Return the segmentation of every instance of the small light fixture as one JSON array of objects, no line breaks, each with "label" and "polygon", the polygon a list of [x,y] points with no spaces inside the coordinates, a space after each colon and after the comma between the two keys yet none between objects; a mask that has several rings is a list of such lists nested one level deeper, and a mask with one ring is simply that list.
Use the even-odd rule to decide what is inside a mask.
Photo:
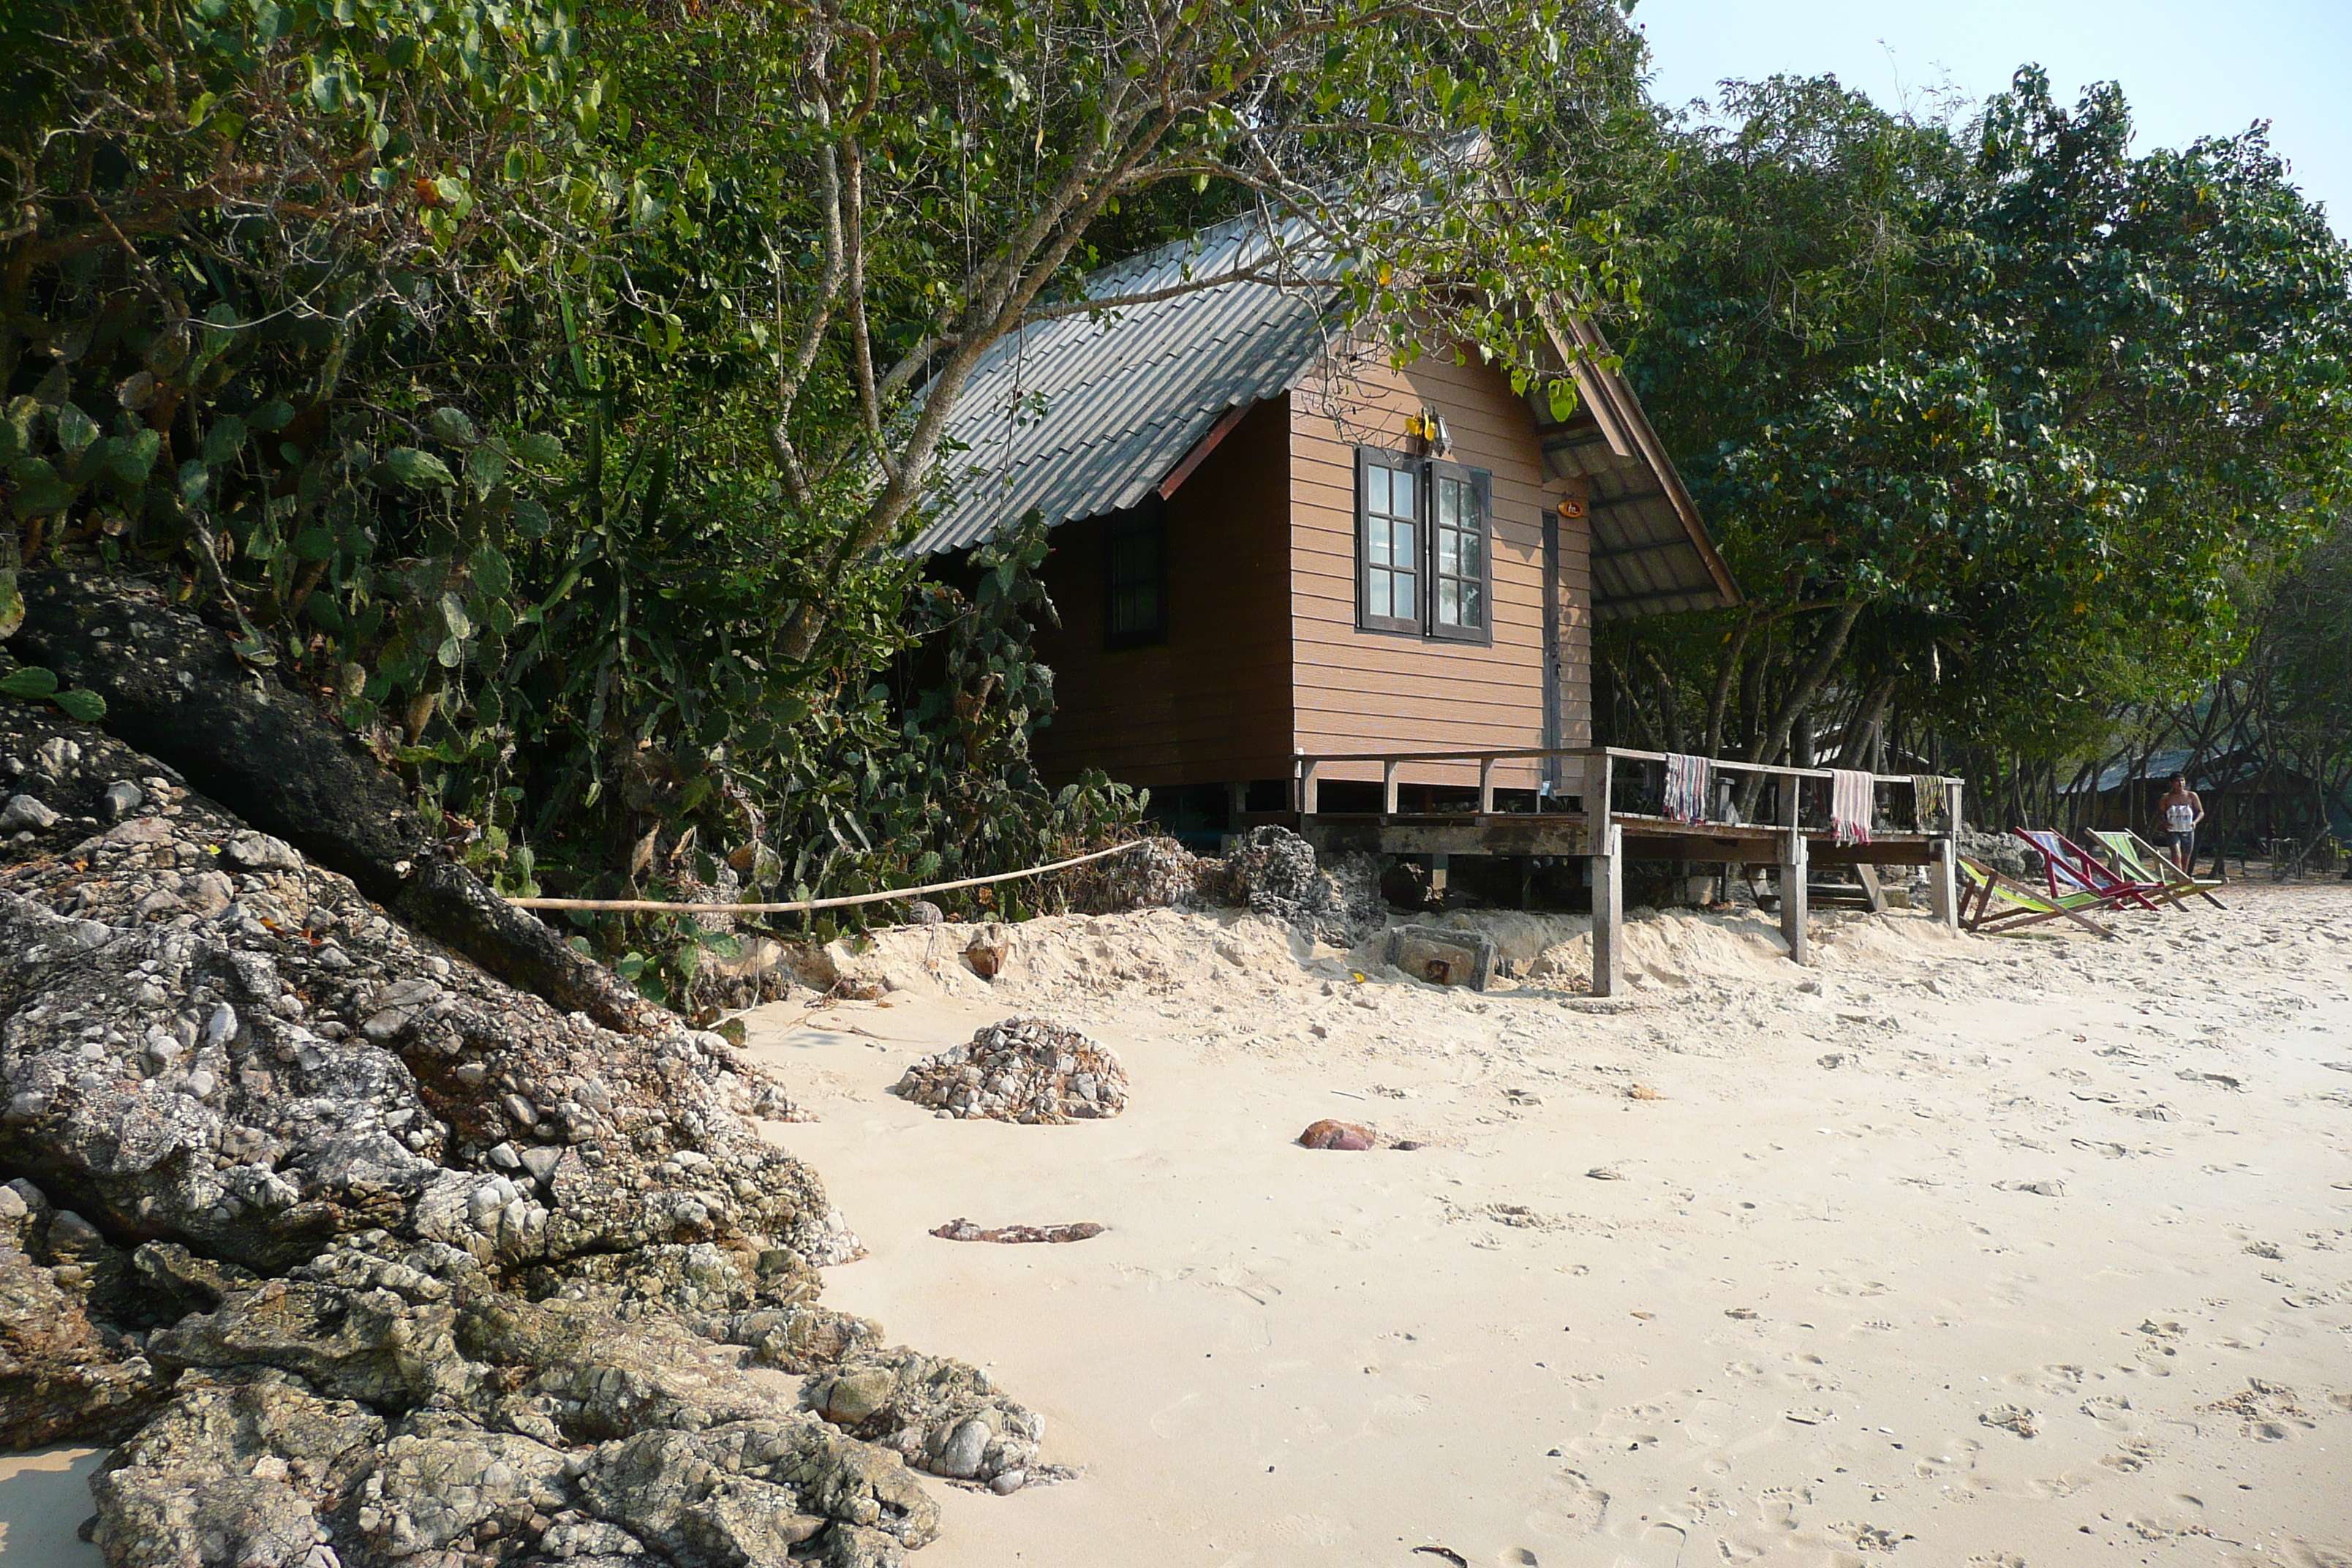
[{"label": "small light fixture", "polygon": [[1453,446],[1450,431],[1442,415],[1433,407],[1424,406],[1419,413],[1407,421],[1406,431],[1408,436],[1420,441],[1424,454],[1442,458],[1450,455]]}]

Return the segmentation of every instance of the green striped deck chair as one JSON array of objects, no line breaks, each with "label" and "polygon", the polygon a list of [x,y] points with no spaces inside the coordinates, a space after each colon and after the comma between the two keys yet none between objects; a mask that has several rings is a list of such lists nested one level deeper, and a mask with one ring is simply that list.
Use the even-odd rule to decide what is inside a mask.
[{"label": "green striped deck chair", "polygon": [[2223,884],[2217,881],[2200,880],[2175,865],[2168,857],[2130,830],[2093,830],[2093,837],[2105,847],[2123,874],[2157,887],[2157,896],[2177,905],[2193,894],[2203,898],[2217,908],[2228,908],[2210,890]]},{"label": "green striped deck chair", "polygon": [[1955,861],[1960,882],[1959,910],[1963,930],[1987,934],[2010,934],[2050,921],[2066,919],[2105,938],[2115,939],[2117,933],[2081,911],[2106,908],[2106,900],[2095,893],[2083,892],[2053,896],[2013,880],[1990,868],[1963,858]]}]

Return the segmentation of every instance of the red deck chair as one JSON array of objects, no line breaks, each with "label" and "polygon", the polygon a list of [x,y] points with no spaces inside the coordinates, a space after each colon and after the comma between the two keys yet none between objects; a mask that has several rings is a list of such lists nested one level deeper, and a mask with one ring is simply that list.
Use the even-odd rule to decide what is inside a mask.
[{"label": "red deck chair", "polygon": [[2123,877],[2055,831],[2017,828],[2013,833],[2042,856],[2050,895],[2054,900],[2075,892],[2095,895],[2111,909],[2136,907],[2156,911],[2163,907],[2150,896],[2166,892],[2159,885],[2137,882]]}]

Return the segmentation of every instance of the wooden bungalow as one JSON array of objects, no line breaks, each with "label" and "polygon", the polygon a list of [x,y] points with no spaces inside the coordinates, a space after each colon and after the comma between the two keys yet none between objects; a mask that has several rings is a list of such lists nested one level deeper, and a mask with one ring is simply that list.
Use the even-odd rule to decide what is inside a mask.
[{"label": "wooden bungalow", "polygon": [[[1328,298],[1242,219],[1091,278],[1090,297],[1144,296],[1150,302],[1047,320],[997,345],[960,399],[950,437],[958,456],[943,502],[913,544],[923,554],[965,550],[1034,508],[1057,535],[1045,574],[1063,623],[1038,642],[1055,675],[1057,714],[1034,748],[1049,778],[1093,768],[1150,790],[1171,826],[1204,832],[1285,820],[1320,840],[1400,854],[1594,856],[1606,849],[1607,757],[1592,750],[1591,630],[1610,618],[1735,605],[1739,593],[1631,387],[1591,358],[1605,349],[1588,324],[1570,320],[1555,347],[1580,395],[1565,421],[1465,346],[1439,342],[1401,369],[1334,327]],[[1164,293],[1204,278],[1224,279],[1199,291]],[[1263,280],[1275,259],[1292,276]],[[1620,783],[1640,771],[1626,753]]]}]

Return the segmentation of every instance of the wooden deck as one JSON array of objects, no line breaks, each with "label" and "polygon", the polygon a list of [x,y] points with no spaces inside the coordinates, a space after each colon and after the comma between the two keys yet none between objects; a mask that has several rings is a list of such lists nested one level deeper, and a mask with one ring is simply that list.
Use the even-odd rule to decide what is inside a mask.
[{"label": "wooden deck", "polygon": [[[1781,926],[1795,963],[1808,961],[1807,883],[1811,866],[1927,866],[1934,912],[1948,925],[1958,921],[1950,825],[1959,822],[1960,784],[1950,778],[1873,774],[1874,820],[1868,843],[1840,843],[1826,814],[1832,772],[1710,759],[1709,816],[1691,822],[1664,816],[1660,800],[1666,754],[1617,747],[1473,752],[1302,754],[1294,760],[1293,800],[1300,832],[1323,851],[1356,850],[1428,858],[1438,871],[1454,856],[1583,858],[1591,862],[1594,916],[1593,994],[1606,996],[1622,989],[1622,866],[1631,858],[1772,868],[1780,889]],[[1321,810],[1321,784],[1335,764],[1360,773],[1368,763],[1381,768],[1381,810],[1340,814]],[[1517,800],[1521,809],[1503,809],[1494,781],[1498,765],[1539,761],[1562,781],[1555,794]],[[1450,788],[1465,809],[1406,812],[1399,808],[1407,787],[1426,797]],[[1747,820],[1734,808],[1738,789],[1754,779],[1757,792]],[[1475,765],[1476,792],[1455,783]]]}]

